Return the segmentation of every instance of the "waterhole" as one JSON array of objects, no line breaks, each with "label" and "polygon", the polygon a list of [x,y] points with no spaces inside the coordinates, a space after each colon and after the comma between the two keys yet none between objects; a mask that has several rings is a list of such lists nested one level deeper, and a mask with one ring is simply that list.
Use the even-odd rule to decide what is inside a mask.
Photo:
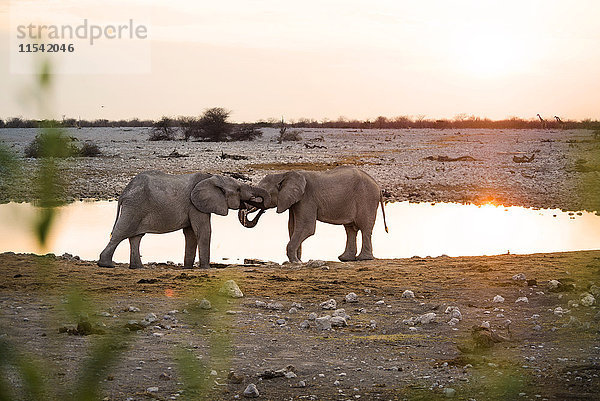
[{"label": "waterhole", "polygon": [[[470,256],[512,253],[519,254],[600,249],[600,216],[589,212],[569,213],[558,210],[488,205],[479,206],[450,203],[416,203],[400,202],[385,205],[389,234],[384,231],[380,208],[373,232],[374,255],[379,258],[403,258],[415,256]],[[0,205],[0,251],[44,253],[49,252],[57,254],[69,253],[87,260],[96,260],[107,243],[115,219],[117,201],[81,201],[58,208],[58,216],[51,232],[48,246],[43,250],[38,247],[33,234],[32,221],[39,209],[28,203],[12,203]],[[236,211],[230,211],[228,216],[212,215],[211,262],[240,263],[245,257],[280,262],[286,261],[285,248],[288,240],[287,213],[277,214],[274,209],[264,214],[256,227],[251,229],[242,227],[238,221]],[[337,260],[337,256],[343,252],[345,244],[345,231],[343,227],[318,222],[315,235],[303,242],[303,259]],[[165,234],[147,234],[141,241],[142,262],[183,262],[184,237],[181,231]],[[129,262],[129,242],[123,240],[113,257],[116,262]]]}]

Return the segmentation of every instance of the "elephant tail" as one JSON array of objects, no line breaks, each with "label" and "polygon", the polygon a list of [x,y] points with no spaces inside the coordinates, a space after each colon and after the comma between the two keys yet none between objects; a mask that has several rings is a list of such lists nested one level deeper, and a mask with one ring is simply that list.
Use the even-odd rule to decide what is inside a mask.
[{"label": "elephant tail", "polygon": [[121,198],[119,197],[117,210],[115,222],[113,225],[113,228],[111,232],[111,238],[113,233],[115,228],[120,214],[121,207],[122,201],[121,203]]},{"label": "elephant tail", "polygon": [[383,195],[381,192],[380,197],[380,202],[382,210],[384,224],[385,232],[388,233],[389,233],[389,231],[386,223],[386,219],[384,205],[383,199]]}]

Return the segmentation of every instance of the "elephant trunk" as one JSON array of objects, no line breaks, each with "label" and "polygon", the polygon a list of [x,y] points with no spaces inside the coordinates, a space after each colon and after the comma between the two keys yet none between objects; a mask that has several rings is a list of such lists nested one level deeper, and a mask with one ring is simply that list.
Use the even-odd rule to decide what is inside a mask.
[{"label": "elephant trunk", "polygon": [[252,220],[248,218],[248,214],[254,211],[258,210],[258,208],[252,207],[252,209],[245,209],[240,208],[238,211],[238,218],[240,222],[244,227],[248,228],[252,228],[256,226],[261,216],[265,213],[265,209],[260,209],[256,217]]},{"label": "elephant trunk", "polygon": [[268,204],[270,204],[271,198],[269,192],[262,188],[253,186],[251,190],[254,198],[260,198],[260,201],[256,201],[252,199],[247,203],[253,206],[260,209],[266,209]]}]

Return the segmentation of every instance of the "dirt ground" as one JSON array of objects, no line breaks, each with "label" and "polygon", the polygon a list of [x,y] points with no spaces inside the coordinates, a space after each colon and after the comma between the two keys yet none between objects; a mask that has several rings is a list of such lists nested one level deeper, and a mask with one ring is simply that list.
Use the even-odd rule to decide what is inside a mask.
[{"label": "dirt ground", "polygon": [[[189,399],[240,399],[247,384],[254,383],[264,400],[357,400],[436,399],[450,396],[463,400],[513,399],[536,400],[595,399],[600,389],[600,316],[597,305],[584,306],[581,299],[587,293],[600,295],[600,251],[549,254],[422,258],[352,262],[315,262],[298,265],[261,264],[254,261],[245,265],[219,265],[207,270],[180,270],[174,265],[152,264],[141,270],[129,270],[122,264],[111,270],[68,257],[40,256],[6,253],[0,255],[0,337],[35,355],[42,365],[51,388],[59,392],[75,381],[92,346],[132,320],[139,322],[149,313],[155,313],[157,321],[127,336],[127,346],[120,350],[118,361],[100,376],[102,397],[106,400]],[[68,313],[69,297],[75,287],[85,295],[90,322],[106,334],[74,335],[58,332],[61,327],[75,328],[78,320]],[[321,317],[334,311],[321,309],[320,303],[333,298],[349,317],[346,326],[321,331],[310,319],[308,328],[300,328],[311,312]],[[185,379],[190,367],[182,364],[177,352],[187,352],[206,367],[202,375],[208,379],[209,389],[193,390]],[[227,279],[234,279],[244,293],[244,298],[223,298],[214,293]],[[282,369],[293,366],[291,377],[259,378],[264,371]],[[434,322],[412,326],[402,321],[435,312]],[[457,306],[463,318],[455,326],[449,325],[450,313],[445,313],[448,306]],[[201,309],[199,301],[205,297],[212,300],[212,309]],[[343,302],[349,292],[357,294],[357,303]],[[472,331],[487,320],[492,330]],[[406,289],[414,292],[414,298],[401,296]],[[560,286],[553,289],[551,280],[559,280]],[[497,294],[504,298],[503,302],[492,301]],[[13,384],[19,384],[15,376],[8,375]],[[526,276],[516,280],[512,276],[521,273]],[[229,348],[232,353],[217,352]]]},{"label": "dirt ground", "polygon": [[[102,157],[66,159],[61,162],[67,197],[72,200],[83,198],[116,199],[131,178],[142,171],[157,169],[174,174],[201,171],[245,177],[255,183],[268,173],[296,169],[328,169],[341,164],[357,165],[375,178],[383,189],[386,199],[392,201],[493,203],[531,207],[556,208],[572,211],[600,209],[600,199],[596,192],[582,191],[581,184],[587,181],[600,183],[599,139],[590,130],[584,130],[396,129],[381,130],[331,129],[299,129],[301,141],[276,143],[277,129],[264,128],[262,137],[253,142],[198,142],[170,141],[150,142],[148,128],[90,128],[67,130],[67,134],[82,142],[93,141],[103,153]],[[33,129],[0,129],[0,141],[22,159],[23,174],[12,177],[0,174],[0,202],[17,201],[31,201],[34,197],[36,160],[22,158],[24,150],[38,132]],[[181,157],[168,157],[175,150]]]}]

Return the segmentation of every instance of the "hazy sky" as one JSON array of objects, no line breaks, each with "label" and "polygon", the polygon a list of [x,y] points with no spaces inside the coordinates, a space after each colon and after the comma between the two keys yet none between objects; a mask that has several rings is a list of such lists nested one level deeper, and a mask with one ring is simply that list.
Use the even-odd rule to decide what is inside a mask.
[{"label": "hazy sky", "polygon": [[[157,118],[163,115],[198,115],[207,107],[220,106],[231,110],[234,121],[247,121],[284,116],[287,120],[301,118],[373,118],[379,116],[424,115],[430,118],[449,118],[462,113],[497,119],[512,116],[531,118],[539,113],[550,118],[556,114],[565,119],[600,118],[600,2],[596,0],[544,1],[398,1],[313,0],[297,1],[206,1],[190,0],[142,1],[151,13],[151,74],[56,75],[54,114],[86,118]],[[9,74],[8,0],[0,0],[0,118],[15,116],[33,117],[37,114],[22,97],[33,76]],[[121,9],[132,2],[116,2]]]}]

